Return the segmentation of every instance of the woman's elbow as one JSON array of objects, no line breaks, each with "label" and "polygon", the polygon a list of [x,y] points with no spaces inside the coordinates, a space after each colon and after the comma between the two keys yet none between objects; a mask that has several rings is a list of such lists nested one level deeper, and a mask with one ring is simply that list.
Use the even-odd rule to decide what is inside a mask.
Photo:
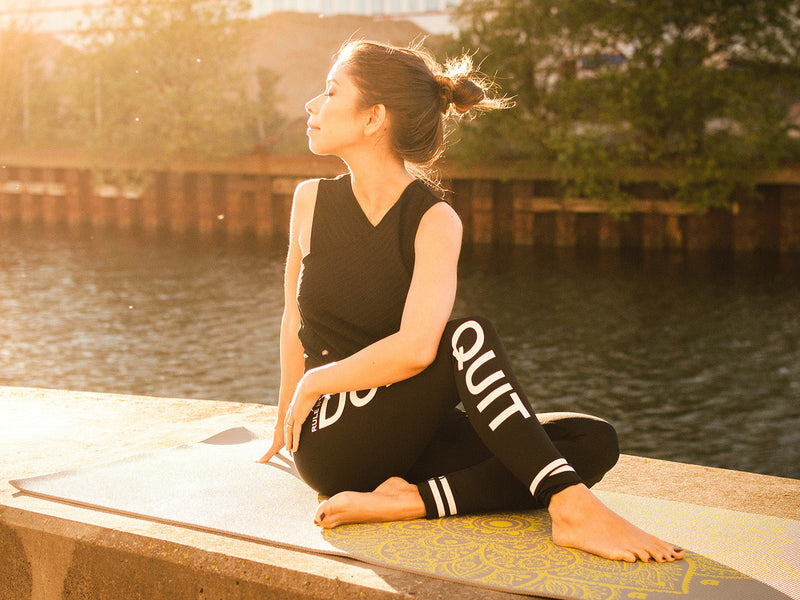
[{"label": "woman's elbow", "polygon": [[411,344],[407,348],[405,355],[405,362],[409,371],[412,376],[422,372],[433,363],[437,355],[438,349],[438,344],[433,344],[426,340]]}]

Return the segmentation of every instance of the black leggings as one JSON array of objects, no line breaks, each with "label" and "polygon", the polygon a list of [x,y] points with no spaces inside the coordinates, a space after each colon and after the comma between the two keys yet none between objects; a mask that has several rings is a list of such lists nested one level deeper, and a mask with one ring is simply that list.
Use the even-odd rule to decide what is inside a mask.
[{"label": "black leggings", "polygon": [[573,413],[534,413],[512,370],[506,352],[492,324],[481,318],[457,319],[447,324],[434,362],[420,374],[389,386],[321,397],[303,425],[300,446],[293,456],[300,475],[313,488],[327,497],[341,491],[371,491],[388,478],[397,475],[417,485],[429,518],[494,510],[547,507],[553,494],[577,483],[595,484],[616,463],[619,453],[616,432],[610,424],[595,417]]}]

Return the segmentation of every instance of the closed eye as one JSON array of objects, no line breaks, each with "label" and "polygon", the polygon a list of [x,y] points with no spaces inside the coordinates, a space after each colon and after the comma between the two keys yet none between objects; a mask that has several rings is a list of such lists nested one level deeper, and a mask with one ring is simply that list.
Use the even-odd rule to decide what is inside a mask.
[{"label": "closed eye", "polygon": [[322,94],[329,97],[334,95],[333,91],[334,87],[334,85],[338,85],[338,82],[334,79],[329,79],[326,83],[326,88],[324,93]]}]

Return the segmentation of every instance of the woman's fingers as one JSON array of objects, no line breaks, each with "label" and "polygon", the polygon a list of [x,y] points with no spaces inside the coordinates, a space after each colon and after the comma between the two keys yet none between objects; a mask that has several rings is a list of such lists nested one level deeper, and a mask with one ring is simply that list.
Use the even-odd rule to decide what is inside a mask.
[{"label": "woman's fingers", "polygon": [[272,449],[270,449],[267,453],[262,456],[257,462],[262,463],[267,463],[277,452],[276,450]]},{"label": "woman's fingers", "polygon": [[284,445],[284,438],[282,438],[277,430],[274,435],[272,444],[269,449],[258,461],[260,463],[267,463],[274,456],[275,456]]},{"label": "woman's fingers", "polygon": [[285,447],[288,452],[293,452],[293,421],[291,418],[291,412],[284,423],[284,433]]},{"label": "woman's fingers", "polygon": [[292,416],[292,418],[287,418],[285,425],[284,434],[286,442],[286,450],[292,453],[296,451],[299,445],[300,435],[302,431],[302,421],[295,420]]},{"label": "woman's fingers", "polygon": [[292,444],[292,452],[294,452],[299,448],[300,435],[302,431],[302,425],[297,425],[293,430],[292,435],[293,433]]},{"label": "woman's fingers", "polygon": [[[295,452],[298,448],[303,424],[307,418],[310,411],[313,406],[313,402],[301,402],[296,394],[289,407],[284,424],[284,431],[285,447],[288,452]],[[308,408],[303,408],[303,404],[308,404]]]}]

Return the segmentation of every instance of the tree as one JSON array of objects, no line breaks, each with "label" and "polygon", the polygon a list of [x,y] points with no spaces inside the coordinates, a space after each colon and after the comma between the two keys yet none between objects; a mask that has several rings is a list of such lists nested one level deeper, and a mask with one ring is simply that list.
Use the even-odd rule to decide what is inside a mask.
[{"label": "tree", "polygon": [[472,148],[479,148],[484,157],[490,143],[497,158],[522,158],[555,168],[569,193],[624,199],[626,185],[635,179],[633,167],[659,167],[670,173],[670,192],[694,207],[729,204],[733,188],[754,189],[756,172],[799,157],[798,123],[791,118],[792,107],[800,101],[800,4],[797,0],[557,0],[465,0],[455,12],[463,29],[456,43],[463,48],[477,48],[483,71],[496,76],[497,82],[517,100],[517,108],[475,122],[466,134],[461,155],[468,160]]},{"label": "tree", "polygon": [[[228,156],[251,149],[259,138],[257,115],[264,114],[264,101],[274,90],[253,86],[253,74],[249,73],[239,28],[247,4],[217,0],[110,0],[98,17],[92,20],[86,47],[74,50],[65,72],[64,83],[71,86],[64,115],[72,143],[82,148],[98,163],[115,158],[126,166],[137,164],[140,168],[151,169],[175,159],[201,159]],[[279,119],[274,113],[268,116],[273,122]]]},{"label": "tree", "polygon": [[56,93],[53,88],[51,75],[53,59],[61,45],[50,37],[33,33],[32,26],[10,21],[0,33],[0,145],[7,147],[33,146],[48,141],[55,124]]},{"label": "tree", "polygon": [[277,107],[277,98],[276,87],[279,76],[275,71],[263,66],[259,66],[254,69],[252,80],[252,96],[254,100],[252,120],[256,137],[254,144],[257,148],[272,153],[277,149],[284,132],[286,120]]}]

